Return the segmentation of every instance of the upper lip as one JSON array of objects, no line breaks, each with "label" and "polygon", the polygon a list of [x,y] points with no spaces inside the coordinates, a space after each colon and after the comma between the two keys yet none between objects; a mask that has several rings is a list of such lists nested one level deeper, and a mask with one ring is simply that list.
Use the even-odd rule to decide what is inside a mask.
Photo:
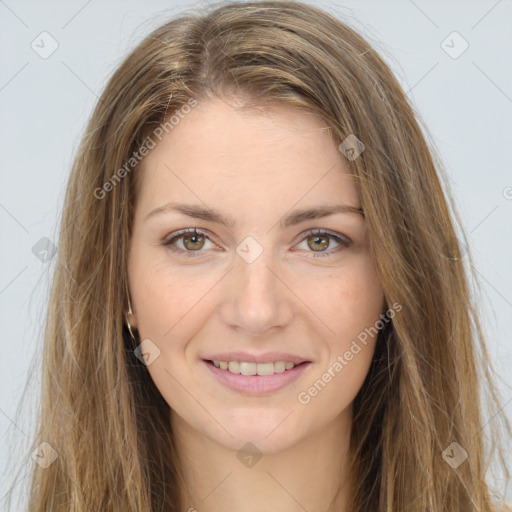
[{"label": "upper lip", "polygon": [[309,361],[300,356],[282,352],[268,352],[260,354],[252,354],[242,351],[238,351],[236,352],[228,352],[215,354],[204,358],[204,360],[219,361],[224,361],[228,362],[231,361],[255,363],[267,363],[280,361],[291,362],[298,364]]}]

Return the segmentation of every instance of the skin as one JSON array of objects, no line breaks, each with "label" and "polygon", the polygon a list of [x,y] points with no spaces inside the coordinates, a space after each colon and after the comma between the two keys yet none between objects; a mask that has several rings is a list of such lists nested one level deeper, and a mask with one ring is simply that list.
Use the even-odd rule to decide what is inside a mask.
[{"label": "skin", "polygon": [[[386,309],[382,286],[370,256],[369,240],[363,215],[337,214],[283,228],[278,221],[292,210],[332,203],[361,207],[354,180],[344,159],[320,118],[281,105],[263,110],[241,111],[234,108],[243,103],[233,98],[201,101],[142,161],[142,184],[137,199],[128,268],[132,311],[128,318],[141,340],[148,339],[161,352],[148,366],[149,374],[171,408],[171,421],[187,485],[181,491],[185,511],[192,507],[201,512],[280,510],[286,512],[309,510],[327,511],[338,485],[342,486],[335,509],[343,511],[350,486],[350,471],[347,460],[353,401],[368,372],[377,337],[373,337],[307,404],[299,403],[298,394],[308,390],[365,329],[375,324]],[[299,355],[312,362],[296,381],[278,391],[264,396],[247,396],[231,390],[218,381],[203,361],[205,355],[233,349],[256,353],[278,350]],[[151,210],[172,201],[208,206],[236,219],[235,228],[169,211],[145,218]],[[261,245],[263,252],[251,264],[238,255],[235,249],[249,235]],[[210,238],[174,240],[175,253],[163,244],[174,232],[195,227]],[[346,248],[335,239],[303,235],[308,229],[327,229],[354,242]],[[262,456],[251,468],[236,456],[249,441]]]}]

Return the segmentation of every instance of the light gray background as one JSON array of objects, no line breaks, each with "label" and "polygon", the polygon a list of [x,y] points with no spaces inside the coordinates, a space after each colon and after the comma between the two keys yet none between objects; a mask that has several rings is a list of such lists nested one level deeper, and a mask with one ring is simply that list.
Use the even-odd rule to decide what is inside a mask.
[{"label": "light gray background", "polygon": [[[1,499],[13,468],[27,454],[27,450],[8,451],[6,431],[24,445],[32,433],[33,418],[27,417],[30,407],[37,406],[38,390],[37,367],[31,368],[33,357],[39,353],[49,281],[55,259],[42,263],[31,250],[43,236],[55,241],[66,180],[84,125],[107,79],[129,49],[133,48],[151,29],[184,8],[205,4],[170,1],[89,1],[47,2],[0,0],[0,31],[2,63],[0,68],[1,152],[0,224],[2,241],[0,253],[0,310],[2,318],[0,392],[0,449]],[[423,119],[443,159],[483,285],[482,304],[490,354],[499,374],[506,414],[512,420],[512,382],[512,350],[510,330],[512,315],[512,143],[512,3],[508,1],[360,1],[312,2],[341,17],[368,38],[392,68]],[[58,42],[58,49],[45,60],[31,48],[31,44],[45,30]],[[16,408],[29,373],[34,375],[28,403],[22,404],[23,418],[16,417]],[[464,42],[451,35],[444,45],[452,57],[441,47],[444,40],[456,30],[470,45],[458,58],[452,58]]]}]

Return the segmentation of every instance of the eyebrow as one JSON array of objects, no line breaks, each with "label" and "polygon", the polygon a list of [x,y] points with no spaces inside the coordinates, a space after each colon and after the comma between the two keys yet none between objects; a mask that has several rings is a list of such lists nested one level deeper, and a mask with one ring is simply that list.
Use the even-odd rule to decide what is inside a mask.
[{"label": "eyebrow", "polygon": [[[176,211],[190,217],[220,224],[232,229],[236,226],[236,221],[233,216],[225,215],[218,211],[210,208],[197,205],[173,202],[169,202],[149,212],[145,219],[146,220],[160,213]],[[296,210],[282,218],[279,223],[283,227],[288,227],[296,225],[308,220],[320,219],[331,215],[338,214],[361,215],[364,219],[365,215],[361,208],[347,205],[327,204],[305,209]]]}]

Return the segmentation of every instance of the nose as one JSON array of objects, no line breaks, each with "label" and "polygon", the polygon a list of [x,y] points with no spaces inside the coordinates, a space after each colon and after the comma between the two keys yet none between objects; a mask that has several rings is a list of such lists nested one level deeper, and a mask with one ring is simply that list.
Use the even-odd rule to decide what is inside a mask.
[{"label": "nose", "polygon": [[234,267],[227,277],[225,300],[221,308],[221,315],[224,322],[231,327],[250,335],[261,335],[268,334],[269,330],[283,328],[289,324],[293,316],[292,301],[293,294],[287,286],[279,271],[274,270],[274,265],[269,251],[264,251],[258,258],[250,263],[237,255],[235,257]]}]

